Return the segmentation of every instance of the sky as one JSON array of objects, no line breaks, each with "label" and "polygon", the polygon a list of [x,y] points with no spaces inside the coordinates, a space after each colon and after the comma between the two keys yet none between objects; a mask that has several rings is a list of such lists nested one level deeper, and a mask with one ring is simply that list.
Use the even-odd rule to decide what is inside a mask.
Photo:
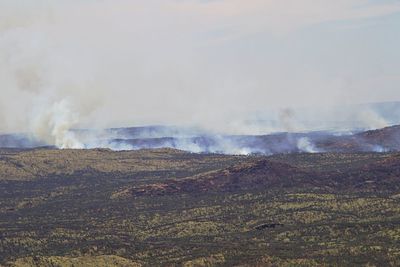
[{"label": "sky", "polygon": [[305,107],[321,107],[400,100],[400,1],[396,0],[155,0],[58,0],[0,0],[0,132],[30,131],[47,140],[53,139],[57,132],[79,127],[95,128],[154,124],[193,125],[211,129],[242,132],[244,120],[261,117],[273,110],[286,110]]}]

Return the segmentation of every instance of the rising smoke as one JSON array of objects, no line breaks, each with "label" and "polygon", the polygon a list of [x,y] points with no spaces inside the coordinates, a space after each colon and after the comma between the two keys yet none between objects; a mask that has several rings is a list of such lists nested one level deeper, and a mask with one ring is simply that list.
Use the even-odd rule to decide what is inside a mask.
[{"label": "rising smoke", "polygon": [[36,106],[37,107],[33,113],[31,123],[32,135],[41,141],[44,141],[48,144],[54,145],[60,148],[84,148],[84,145],[76,138],[75,133],[70,129],[79,122],[78,114],[75,114],[72,110],[71,104],[66,100],[64,99],[59,102],[52,103],[50,104],[46,103]]},{"label": "rising smoke", "polygon": [[[23,132],[42,143],[63,148],[81,148],[108,147],[114,149],[136,149],[142,146],[125,142],[116,142],[111,131],[94,130],[83,134],[75,129],[102,129],[107,127],[158,124],[188,126],[202,129],[200,134],[188,134],[179,130],[172,134],[159,133],[159,137],[173,137],[162,141],[159,145],[199,152],[221,152],[233,154],[260,153],[256,145],[242,144],[239,139],[226,136],[235,135],[261,135],[274,132],[300,132],[325,129],[377,128],[394,123],[371,107],[356,108],[341,112],[342,108],[333,108],[323,114],[317,107],[304,110],[298,106],[336,106],[343,101],[347,89],[339,90],[335,84],[324,79],[318,68],[312,71],[303,69],[296,59],[285,55],[296,49],[280,50],[275,47],[293,43],[289,34],[301,27],[327,20],[336,22],[345,12],[350,20],[357,18],[357,11],[353,15],[352,4],[334,4],[337,14],[325,14],[324,5],[299,0],[300,11],[284,22],[279,14],[286,14],[283,5],[266,1],[255,1],[254,6],[233,1],[209,1],[205,3],[174,1],[49,1],[5,0],[0,3],[0,132]],[[310,139],[293,139],[289,137],[286,141],[301,151],[314,152],[315,148]],[[252,40],[250,36],[266,30],[272,38],[265,41],[261,35]],[[267,51],[263,45],[248,49],[251,42],[263,44],[270,43],[271,49]],[[207,136],[207,146],[193,137]],[[311,22],[308,17],[316,12],[321,15]],[[361,96],[355,102],[372,101]]]}]

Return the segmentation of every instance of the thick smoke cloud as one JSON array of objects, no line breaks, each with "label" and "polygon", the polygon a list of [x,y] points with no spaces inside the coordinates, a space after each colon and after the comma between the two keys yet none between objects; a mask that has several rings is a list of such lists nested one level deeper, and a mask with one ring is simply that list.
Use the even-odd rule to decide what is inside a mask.
[{"label": "thick smoke cloud", "polygon": [[[400,12],[400,4],[388,1],[377,3],[364,0],[328,1],[290,1],[290,5],[277,1],[157,1],[97,1],[1,0],[0,5],[0,132],[30,132],[34,138],[59,147],[82,147],[83,143],[72,129],[153,124],[196,126],[214,134],[260,134],[276,131],[303,131],[316,128],[320,121],[331,120],[335,115],[316,115],[317,107],[398,99],[396,73],[388,75],[385,69],[400,69],[388,64],[382,64],[373,81],[385,81],[379,97],[367,97],[375,89],[361,83],[371,70],[378,50],[371,46],[360,52],[357,41],[348,36],[348,46],[332,53],[341,58],[354,58],[345,64],[323,54],[318,54],[310,43],[323,46],[324,35],[305,30],[324,23],[347,21],[347,26],[358,26],[361,20],[378,18]],[[384,126],[391,123],[369,107],[343,113],[341,118],[350,125],[357,119],[359,125],[371,128]],[[301,107],[315,106],[314,111],[302,112]],[[302,140],[300,147],[310,147],[306,140]],[[360,33],[369,29],[361,26]],[[365,61],[358,63],[360,57]]]},{"label": "thick smoke cloud", "polygon": [[76,138],[75,133],[70,129],[79,122],[78,116],[73,112],[69,103],[64,98],[64,100],[50,104],[44,103],[38,107],[35,111],[31,121],[31,129],[34,136],[49,144],[53,144],[60,148],[83,148],[83,144]]}]

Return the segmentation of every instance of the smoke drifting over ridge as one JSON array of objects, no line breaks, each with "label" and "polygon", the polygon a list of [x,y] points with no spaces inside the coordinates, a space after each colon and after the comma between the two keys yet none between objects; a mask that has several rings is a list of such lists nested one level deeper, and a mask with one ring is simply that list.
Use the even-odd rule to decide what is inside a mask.
[{"label": "smoke drifting over ridge", "polygon": [[[336,52],[341,57],[350,59],[347,65],[328,56],[316,53],[310,44],[317,40],[317,45],[334,46],[321,41],[325,36],[311,34],[299,39],[299,32],[319,23],[347,20],[351,26],[366,18],[378,18],[399,12],[399,4],[387,3],[367,5],[368,1],[350,0],[331,3],[328,11],[324,6],[329,2],[297,1],[298,13],[290,13],[277,1],[255,1],[251,4],[239,1],[134,1],[17,1],[0,1],[0,132],[27,132],[45,143],[63,148],[85,147],[84,142],[72,129],[151,124],[161,124],[199,127],[212,134],[262,134],[278,131],[304,131],[322,128],[331,128],[341,124],[343,128],[377,128],[393,123],[393,119],[383,116],[372,107],[348,108],[347,112],[338,112],[337,108],[324,108],[325,114],[316,111],[318,107],[386,100],[399,98],[397,91],[399,83],[396,73],[388,73],[388,69],[397,69],[394,61],[380,64],[381,71],[376,72],[371,86],[362,82],[373,69],[375,55],[382,56],[373,45],[360,52],[358,45],[363,42],[344,35],[349,45]],[[304,111],[300,108],[280,109],[285,107],[316,106]],[[379,83],[381,91],[380,96],[371,94]],[[220,140],[220,147],[230,147],[229,141]],[[339,123],[330,123],[337,117],[341,117]],[[354,8],[365,3],[365,8]],[[320,69],[321,62],[328,67]],[[307,147],[307,140],[300,145]],[[361,32],[370,30],[361,27]]]}]

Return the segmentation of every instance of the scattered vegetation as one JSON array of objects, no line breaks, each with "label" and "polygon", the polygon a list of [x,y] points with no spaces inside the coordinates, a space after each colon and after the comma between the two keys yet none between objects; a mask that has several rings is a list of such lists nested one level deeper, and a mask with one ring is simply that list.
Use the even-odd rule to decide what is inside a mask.
[{"label": "scattered vegetation", "polygon": [[170,149],[116,152],[106,150],[60,150],[42,149],[17,151],[8,149],[0,151],[0,265],[9,266],[222,266],[400,266],[400,154],[387,153],[327,154],[286,154],[267,157],[255,156],[235,156],[192,154]]}]

